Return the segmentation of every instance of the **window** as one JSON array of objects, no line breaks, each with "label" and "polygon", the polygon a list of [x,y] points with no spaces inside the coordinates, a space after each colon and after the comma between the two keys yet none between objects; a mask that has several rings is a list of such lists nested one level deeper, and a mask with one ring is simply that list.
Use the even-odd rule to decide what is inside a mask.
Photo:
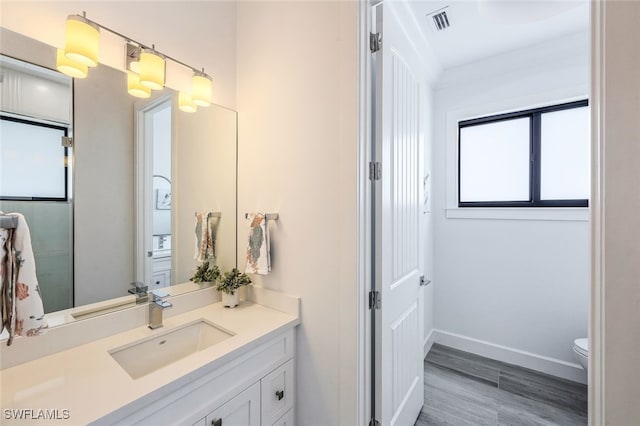
[{"label": "window", "polygon": [[67,148],[62,146],[62,137],[67,135],[67,127],[53,125],[6,116],[0,116],[0,199],[9,200],[40,200],[67,201],[68,195]]},{"label": "window", "polygon": [[458,171],[458,207],[587,207],[590,187],[590,145],[588,100],[579,101],[541,108],[462,121],[458,123],[459,146]]}]

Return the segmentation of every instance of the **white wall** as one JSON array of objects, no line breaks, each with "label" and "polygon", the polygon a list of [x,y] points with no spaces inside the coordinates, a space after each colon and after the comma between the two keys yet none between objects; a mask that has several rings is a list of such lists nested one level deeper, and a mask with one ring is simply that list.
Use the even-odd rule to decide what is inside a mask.
[{"label": "white wall", "polygon": [[425,91],[426,94],[424,108],[425,106],[424,114],[426,118],[426,128],[424,152],[425,158],[425,164],[424,175],[426,178],[426,185],[427,199],[424,209],[423,231],[422,238],[424,242],[424,267],[423,271],[426,279],[432,282],[423,288],[424,336],[424,354],[426,355],[430,349],[433,343],[434,321],[434,301],[435,275],[434,252],[435,235],[434,222],[434,205],[433,201],[434,189],[434,160],[435,126],[434,117],[435,113],[434,108],[434,94],[430,82]]},{"label": "white wall", "polygon": [[301,323],[297,333],[296,424],[312,426],[354,425],[356,409],[355,376],[356,337],[357,181],[357,2],[322,2],[242,2],[238,4],[237,102],[239,120],[239,267],[245,268],[246,237],[248,230],[243,214],[251,211],[278,212],[281,219],[271,224],[272,274],[265,277],[253,276],[255,284],[300,296],[302,300]]},{"label": "white wall", "polygon": [[[135,281],[134,268],[134,187],[134,98],[125,91],[112,90],[123,77],[121,72],[105,66],[92,70],[91,78],[74,81],[74,213],[74,279],[75,307],[126,295],[130,283]],[[96,113],[106,119],[95,120]],[[95,99],[100,99],[98,111]]]},{"label": "white wall", "polygon": [[[434,204],[435,226],[435,314],[436,340],[476,352],[484,341],[485,354],[495,356],[495,345],[503,346],[498,352],[524,351],[530,367],[539,368],[577,380],[586,381],[586,375],[576,367],[571,345],[576,337],[587,337],[589,298],[589,221],[454,219],[446,216],[447,198],[447,144],[457,143],[447,130],[447,118],[468,109],[486,114],[501,112],[503,105],[513,104],[523,107],[563,100],[577,94],[587,95],[589,78],[588,34],[579,34],[445,71],[435,93]],[[511,353],[516,357],[505,359],[515,363],[523,362],[523,353]]]},{"label": "white wall", "polygon": [[[604,57],[595,59],[594,79],[603,85],[594,94],[603,101],[596,129],[600,130],[601,144],[596,151],[601,154],[602,174],[595,179],[596,191],[604,203],[596,206],[595,218],[602,223],[602,234],[596,233],[595,252],[603,258],[594,257],[594,279],[602,284],[593,289],[594,308],[600,306],[600,316],[594,316],[592,323],[594,329],[604,333],[602,341],[597,342],[602,351],[596,351],[591,347],[590,362],[603,363],[603,370],[591,368],[597,374],[591,375],[604,399],[591,399],[592,406],[602,407],[601,416],[591,418],[592,424],[623,425],[640,424],[640,383],[638,372],[640,346],[640,222],[638,213],[640,209],[640,167],[640,128],[637,121],[640,115],[640,35],[640,2],[608,2],[594,4],[594,10],[603,10],[603,15],[595,14],[594,19],[597,28],[602,30]],[[592,396],[598,390],[592,389]]]},{"label": "white wall", "polygon": [[174,146],[173,156],[172,213],[173,238],[172,242],[173,262],[173,280],[177,283],[187,282],[194,272],[198,263],[194,258],[195,247],[194,238],[195,212],[211,211],[221,213],[221,217],[214,222],[216,237],[216,264],[225,272],[236,266],[236,135],[237,112],[215,105],[206,108],[201,108],[194,114],[184,113],[174,108],[175,133],[179,146]]}]

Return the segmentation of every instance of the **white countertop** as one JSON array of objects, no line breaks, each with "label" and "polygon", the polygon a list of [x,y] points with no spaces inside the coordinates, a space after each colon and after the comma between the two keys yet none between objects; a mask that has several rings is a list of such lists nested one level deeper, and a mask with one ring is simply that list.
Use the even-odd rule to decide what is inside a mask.
[{"label": "white countertop", "polygon": [[[162,388],[183,377],[199,370],[198,374],[214,369],[253,346],[297,325],[299,317],[249,302],[243,302],[234,309],[224,308],[220,302],[165,319],[163,328],[152,330],[145,326],[140,327],[0,371],[1,406],[0,421],[3,425],[16,424],[87,424],[123,407],[132,402]],[[193,354],[135,380],[110,356],[109,351],[135,341],[163,333],[173,328],[203,318],[236,334],[213,346]],[[7,418],[7,409],[31,409],[35,411],[29,417],[37,416],[39,410],[57,410],[56,414],[60,417],[68,416],[68,420],[20,420],[12,421]]]}]

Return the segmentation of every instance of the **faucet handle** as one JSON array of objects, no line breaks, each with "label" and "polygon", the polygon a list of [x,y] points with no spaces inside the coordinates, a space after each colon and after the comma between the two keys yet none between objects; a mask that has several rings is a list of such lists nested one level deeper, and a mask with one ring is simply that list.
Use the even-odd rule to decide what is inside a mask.
[{"label": "faucet handle", "polygon": [[159,295],[152,291],[152,292],[149,293],[152,295],[152,302],[164,309],[169,308],[173,306],[172,303],[169,302],[163,299],[171,295],[168,293],[163,293]]},{"label": "faucet handle", "polygon": [[143,282],[137,281],[135,281],[130,283],[131,288],[132,287],[129,291],[130,293],[135,294],[139,294],[146,293],[148,289],[148,286],[145,286]]},{"label": "faucet handle", "polygon": [[150,292],[150,293],[152,297],[152,301],[161,301],[165,299],[165,298],[170,296],[172,295],[168,293],[161,290],[154,290]]}]

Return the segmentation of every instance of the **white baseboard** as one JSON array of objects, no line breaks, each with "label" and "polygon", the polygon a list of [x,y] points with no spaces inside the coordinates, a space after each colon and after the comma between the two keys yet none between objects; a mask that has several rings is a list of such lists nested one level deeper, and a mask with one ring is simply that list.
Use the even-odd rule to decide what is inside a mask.
[{"label": "white baseboard", "polygon": [[538,371],[565,379],[585,384],[587,383],[587,373],[579,364],[548,357],[488,342],[457,334],[447,332],[440,330],[433,330],[429,338],[433,342],[510,364],[519,366]]},{"label": "white baseboard", "polygon": [[423,359],[425,358],[433,345],[434,341],[434,333],[435,329],[432,329],[426,337],[424,341]]}]

